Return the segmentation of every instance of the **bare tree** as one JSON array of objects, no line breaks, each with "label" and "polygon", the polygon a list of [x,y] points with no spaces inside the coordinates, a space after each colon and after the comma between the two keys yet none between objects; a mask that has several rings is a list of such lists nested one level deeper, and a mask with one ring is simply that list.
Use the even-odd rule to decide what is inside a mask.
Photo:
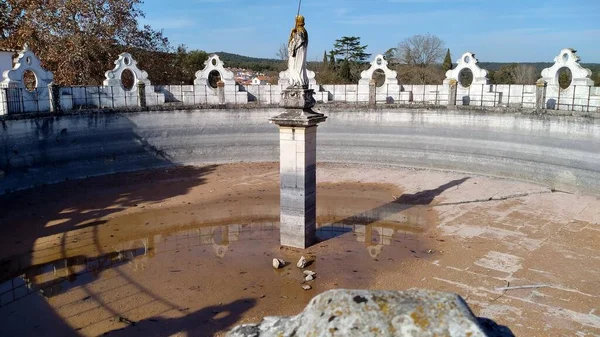
[{"label": "bare tree", "polygon": [[420,66],[410,65],[400,65],[396,68],[398,69],[399,77],[400,82],[406,84],[439,84],[443,81],[445,77],[445,73],[439,65]]},{"label": "bare tree", "polygon": [[395,59],[401,65],[399,69],[402,83],[418,84],[436,84],[442,81],[444,77],[444,72],[439,63],[446,52],[443,41],[436,36],[428,34],[426,35],[415,35],[404,40],[396,47]]},{"label": "bare tree", "polygon": [[519,64],[514,67],[513,74],[515,84],[534,84],[537,79],[538,75],[536,73],[536,69],[534,66],[528,65]]},{"label": "bare tree", "polygon": [[289,55],[288,54],[288,46],[286,43],[282,43],[279,47],[278,51],[277,51],[276,55],[279,59],[284,60],[284,61],[288,59]]},{"label": "bare tree", "polygon": [[404,40],[398,45],[396,57],[400,63],[411,65],[426,66],[438,63],[444,55],[445,52],[444,43],[441,39],[434,35],[429,34],[425,35],[415,35]]}]

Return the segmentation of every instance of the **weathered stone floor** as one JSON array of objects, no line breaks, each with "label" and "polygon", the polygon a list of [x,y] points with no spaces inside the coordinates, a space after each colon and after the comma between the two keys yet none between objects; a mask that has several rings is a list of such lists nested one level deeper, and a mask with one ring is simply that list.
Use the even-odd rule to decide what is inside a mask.
[{"label": "weathered stone floor", "polygon": [[[318,167],[318,220],[323,241],[304,252],[278,247],[278,165],[273,163],[255,164],[244,163],[200,168],[193,167],[116,175],[60,184],[0,197],[0,279],[8,280],[0,285],[0,335],[75,336],[109,335],[124,336],[195,336],[218,335],[237,324],[258,321],[265,315],[297,315],[314,295],[332,288],[402,290],[415,287],[460,293],[477,316],[489,318],[507,327],[517,336],[599,336],[600,332],[600,201],[599,197],[573,195],[522,182],[458,173],[393,168],[325,164]],[[317,275],[310,291],[301,290],[300,273],[293,265],[275,272],[270,260],[277,256],[293,263],[301,255],[308,256]],[[499,291],[496,287],[546,285],[540,288]]]}]

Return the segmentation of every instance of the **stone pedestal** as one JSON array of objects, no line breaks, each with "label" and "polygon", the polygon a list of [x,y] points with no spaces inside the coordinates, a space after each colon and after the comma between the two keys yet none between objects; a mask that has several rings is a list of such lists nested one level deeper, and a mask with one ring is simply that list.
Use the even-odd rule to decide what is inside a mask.
[{"label": "stone pedestal", "polygon": [[50,101],[50,112],[53,113],[60,113],[61,111],[60,96],[60,88],[53,82],[51,82],[48,86],[48,90]]},{"label": "stone pedestal", "polygon": [[218,81],[217,84],[217,89],[219,105],[220,104],[222,105],[226,103],[225,96],[225,83],[222,81]]},{"label": "stone pedestal", "polygon": [[456,106],[457,94],[457,89],[458,81],[454,79],[452,79],[449,81],[448,106]]},{"label": "stone pedestal", "polygon": [[280,134],[280,237],[281,245],[305,249],[315,242],[316,223],[316,146],[317,124],[326,120],[325,115],[316,113],[311,109],[314,105],[313,90],[300,88],[288,88],[283,91],[280,105],[285,108],[285,112],[269,120],[279,126]]},{"label": "stone pedestal", "polygon": [[547,86],[547,82],[542,79],[541,79],[536,82],[536,110],[539,112],[545,110],[546,106],[545,105],[546,92]]},{"label": "stone pedestal", "polygon": [[[138,93],[138,107],[145,109],[147,105],[146,98],[146,87],[145,83],[140,81],[137,85]],[[101,106],[99,103],[99,107]]]},{"label": "stone pedestal", "polygon": [[376,88],[376,82],[373,80],[372,79],[369,83],[369,106],[375,106],[376,104],[376,95],[377,97]]}]

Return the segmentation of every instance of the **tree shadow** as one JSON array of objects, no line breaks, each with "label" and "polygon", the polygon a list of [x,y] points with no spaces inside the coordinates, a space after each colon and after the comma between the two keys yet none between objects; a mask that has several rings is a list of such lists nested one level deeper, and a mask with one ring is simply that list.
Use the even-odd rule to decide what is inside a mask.
[{"label": "tree shadow", "polygon": [[509,328],[505,326],[499,325],[491,319],[479,317],[477,319],[480,326],[486,335],[488,337],[515,337],[514,333]]},{"label": "tree shadow", "polygon": [[169,318],[153,317],[137,322],[131,322],[128,327],[115,330],[105,333],[104,336],[118,337],[159,335],[160,336],[171,336],[181,333],[187,333],[187,336],[214,336],[216,333],[228,330],[241,319],[243,313],[249,310],[256,305],[256,299],[246,298],[237,300],[228,304],[212,306],[207,307],[195,312],[187,313],[184,317],[176,318]]},{"label": "tree shadow", "polygon": [[436,197],[440,195],[445,191],[449,189],[460,185],[471,178],[469,177],[454,180],[442,185],[435,189],[422,191],[412,194],[403,194],[395,200],[391,202],[338,221],[331,225],[319,227],[316,234],[318,242],[323,242],[345,234],[352,231],[350,228],[341,227],[338,225],[348,225],[352,226],[357,225],[369,226],[376,222],[384,220],[396,214],[409,209],[415,206],[430,205]]},{"label": "tree shadow", "polygon": [[[130,209],[160,203],[167,199],[186,194],[193,188],[206,183],[206,176],[216,169],[217,165],[198,167],[179,167],[176,171],[169,168],[179,166],[160,149],[155,147],[136,131],[137,125],[123,114],[79,115],[63,117],[48,117],[6,121],[0,131],[0,169],[4,175],[0,181],[0,190],[5,191],[57,181],[66,181],[56,185],[42,185],[35,188],[0,195],[0,270],[0,326],[10,323],[28,326],[27,322],[42,317],[43,325],[36,335],[77,336],[78,331],[69,331],[67,322],[40,296],[41,290],[28,280],[36,276],[42,267],[47,268],[61,264],[76,266],[90,256],[68,256],[68,248],[81,242],[97,246],[93,257],[101,264],[115,260],[115,252],[107,252],[98,242],[97,231],[113,214]],[[56,284],[41,284],[46,290],[44,297],[51,297],[53,292],[62,292],[61,287],[79,287],[89,292],[85,286],[98,278],[100,273],[89,273],[77,279],[55,280]],[[18,322],[8,322],[20,306],[28,317]],[[155,300],[175,306],[147,291]],[[83,180],[69,180],[88,176],[100,176]],[[135,288],[144,289],[141,285],[128,280]],[[91,298],[102,306],[101,300]],[[111,131],[107,137],[107,127]],[[74,272],[67,277],[75,277]]]}]

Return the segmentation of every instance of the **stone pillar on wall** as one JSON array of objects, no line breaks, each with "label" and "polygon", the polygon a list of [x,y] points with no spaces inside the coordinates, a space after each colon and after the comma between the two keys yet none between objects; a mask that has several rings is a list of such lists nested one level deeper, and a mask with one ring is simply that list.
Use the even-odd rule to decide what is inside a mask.
[{"label": "stone pillar on wall", "polygon": [[147,104],[146,99],[146,87],[145,83],[140,81],[140,82],[137,83],[138,99],[138,107],[142,108],[142,109],[146,108]]},{"label": "stone pillar on wall", "polygon": [[375,106],[376,104],[376,82],[373,80],[372,79],[369,83],[369,105],[371,106]]},{"label": "stone pillar on wall", "polygon": [[280,133],[280,243],[284,246],[305,249],[314,243],[316,236],[316,150],[317,124],[326,120],[325,115],[316,113],[311,109],[316,103],[313,97],[314,90],[303,88],[288,88],[283,91],[280,106],[285,107],[285,112],[269,120],[278,125]]},{"label": "stone pillar on wall", "polygon": [[217,84],[217,90],[218,100],[219,104],[224,104],[226,103],[225,96],[225,82],[221,81],[218,81]]},{"label": "stone pillar on wall", "polygon": [[60,103],[60,88],[53,82],[52,82],[48,84],[48,91],[50,102],[50,112],[53,113],[58,113],[62,112],[61,106]]},{"label": "stone pillar on wall", "polygon": [[541,79],[536,82],[536,108],[537,112],[545,110],[546,93],[547,87],[547,83],[545,80]]},{"label": "stone pillar on wall", "polygon": [[451,79],[448,83],[449,87],[448,106],[456,106],[457,93],[457,89],[458,81],[455,79]]}]

